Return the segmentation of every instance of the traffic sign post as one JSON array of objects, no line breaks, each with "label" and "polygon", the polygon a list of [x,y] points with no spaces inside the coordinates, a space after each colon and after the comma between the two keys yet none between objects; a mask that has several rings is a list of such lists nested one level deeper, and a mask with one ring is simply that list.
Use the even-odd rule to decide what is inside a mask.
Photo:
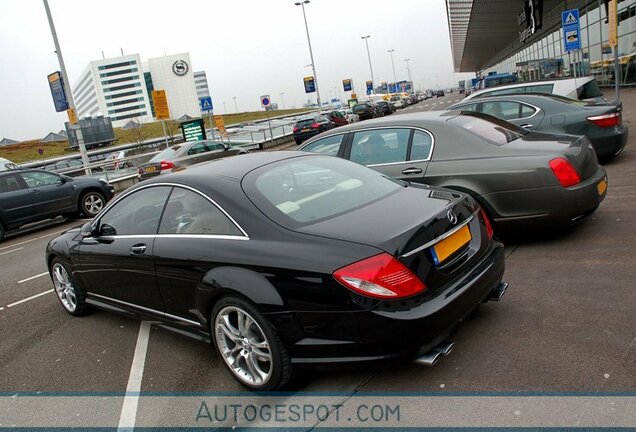
[{"label": "traffic sign post", "polygon": [[212,136],[212,139],[214,139],[214,130],[212,126],[212,121],[211,116],[213,112],[213,107],[212,98],[210,96],[206,97],[200,98],[200,103],[201,111],[206,112],[207,112],[208,116],[208,124],[209,124]]},{"label": "traffic sign post", "polygon": [[578,9],[572,9],[562,12],[562,22],[564,41],[564,50],[569,52],[581,49],[580,30],[579,13]]},{"label": "traffic sign post", "polygon": [[617,102],[620,101],[619,83],[621,75],[621,71],[618,54],[618,28],[617,6],[618,0],[610,0],[608,4],[608,18],[609,36],[608,40],[609,44],[614,50],[614,69],[615,91],[615,98]]},{"label": "traffic sign post", "polygon": [[367,95],[369,95],[373,93],[373,81],[371,80],[367,81],[366,82],[366,89]]},{"label": "traffic sign post", "polygon": [[273,138],[273,133],[270,116],[269,113],[269,109],[271,106],[271,99],[269,95],[262,95],[264,96],[260,96],[261,105],[265,108],[267,117],[270,134],[270,140],[273,144],[274,136]]},{"label": "traffic sign post", "polygon": [[303,80],[306,94],[307,93],[312,93],[316,91],[315,82],[314,76],[304,77]]},{"label": "traffic sign post", "polygon": [[69,105],[64,88],[64,82],[61,73],[58,71],[47,76],[51,92],[53,99],[56,112],[65,111],[69,109]]},{"label": "traffic sign post", "polygon": [[169,146],[165,124],[165,120],[170,118],[169,108],[166,94],[165,90],[153,90],[151,94],[154,106],[156,119],[161,120],[164,136],[166,147],[167,149]]},{"label": "traffic sign post", "polygon": [[353,84],[351,79],[344,79],[343,82],[343,87],[345,92],[352,91],[353,88]]}]

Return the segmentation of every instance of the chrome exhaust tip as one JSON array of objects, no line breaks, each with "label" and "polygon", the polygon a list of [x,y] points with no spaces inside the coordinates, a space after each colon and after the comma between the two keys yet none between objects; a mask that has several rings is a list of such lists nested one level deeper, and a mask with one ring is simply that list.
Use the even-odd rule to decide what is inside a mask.
[{"label": "chrome exhaust tip", "polygon": [[434,366],[439,360],[443,355],[441,352],[433,350],[417,358],[414,363],[430,367]]},{"label": "chrome exhaust tip", "polygon": [[447,341],[443,342],[435,348],[434,349],[433,351],[437,351],[445,357],[449,355],[452,351],[454,347],[454,343],[450,341]]},{"label": "chrome exhaust tip", "polygon": [[509,284],[504,282],[500,282],[491,292],[488,299],[490,301],[498,301],[502,298],[505,293],[507,289]]}]

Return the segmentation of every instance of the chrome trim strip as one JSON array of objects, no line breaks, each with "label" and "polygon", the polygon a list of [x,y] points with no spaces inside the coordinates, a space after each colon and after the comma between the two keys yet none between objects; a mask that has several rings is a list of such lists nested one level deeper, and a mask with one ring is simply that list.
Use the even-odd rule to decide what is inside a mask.
[{"label": "chrome trim strip", "polygon": [[108,240],[121,239],[126,239],[137,238],[141,239],[148,238],[146,239],[163,238],[187,238],[206,239],[229,240],[239,240],[244,241],[249,240],[249,237],[225,235],[217,235],[195,234],[153,234],[149,235],[145,234],[143,235],[125,235],[103,236],[98,239]]},{"label": "chrome trim strip", "polygon": [[152,309],[144,307],[130,303],[105,296],[89,292],[86,294],[90,297],[95,297],[134,308],[167,318],[182,321],[187,323],[196,325],[202,327],[201,323],[183,318]]},{"label": "chrome trim strip", "polygon": [[405,258],[410,256],[430,247],[435,244],[449,237],[471,222],[480,211],[476,211],[464,221],[460,224],[455,227],[451,230],[419,247],[401,255],[401,257]]}]

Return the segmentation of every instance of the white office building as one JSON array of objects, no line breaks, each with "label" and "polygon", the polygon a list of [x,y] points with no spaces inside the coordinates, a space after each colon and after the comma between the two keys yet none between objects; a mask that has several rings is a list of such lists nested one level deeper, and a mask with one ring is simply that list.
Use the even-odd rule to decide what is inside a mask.
[{"label": "white office building", "polygon": [[86,68],[73,88],[73,93],[78,117],[94,116],[100,114],[110,117],[114,126],[121,126],[130,120],[135,119],[144,122],[152,120],[152,115],[139,54],[93,61]]}]

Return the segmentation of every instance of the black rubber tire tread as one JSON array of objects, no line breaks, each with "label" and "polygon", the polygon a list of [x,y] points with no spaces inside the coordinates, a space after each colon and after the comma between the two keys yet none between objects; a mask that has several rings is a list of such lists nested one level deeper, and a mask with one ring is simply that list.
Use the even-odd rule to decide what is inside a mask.
[{"label": "black rubber tire tread", "polygon": [[[293,374],[293,368],[287,350],[272,325],[261,315],[253,304],[241,298],[233,296],[226,296],[219,299],[212,310],[210,317],[210,330],[212,337],[212,342],[221,362],[226,368],[232,377],[238,382],[247,388],[254,391],[272,391],[281,389],[290,382]],[[216,316],[221,309],[226,306],[237,306],[249,313],[254,318],[265,333],[270,345],[273,361],[274,369],[273,374],[269,381],[263,386],[251,386],[235,378],[233,372],[230,370],[222,356],[216,340],[216,336],[214,326]]]}]

